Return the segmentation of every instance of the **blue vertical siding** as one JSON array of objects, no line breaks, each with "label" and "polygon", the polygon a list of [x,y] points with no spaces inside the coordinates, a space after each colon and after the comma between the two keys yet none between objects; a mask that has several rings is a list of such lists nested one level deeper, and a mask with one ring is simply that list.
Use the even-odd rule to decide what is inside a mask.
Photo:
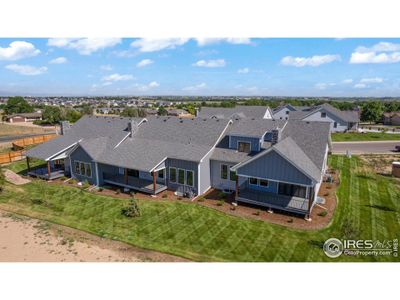
[{"label": "blue vertical siding", "polygon": [[[96,184],[96,173],[95,164],[90,156],[80,147],[79,147],[70,154],[70,158],[72,166],[71,175],[75,178],[80,181],[84,181],[86,180],[91,184]],[[87,177],[76,173],[75,170],[75,161],[85,162],[86,163],[90,163],[91,165],[91,177]]]},{"label": "blue vertical siding", "polygon": [[229,148],[234,149],[238,149],[238,142],[246,142],[251,143],[251,151],[260,151],[260,139],[252,137],[248,137],[232,136],[231,134],[230,139]]}]

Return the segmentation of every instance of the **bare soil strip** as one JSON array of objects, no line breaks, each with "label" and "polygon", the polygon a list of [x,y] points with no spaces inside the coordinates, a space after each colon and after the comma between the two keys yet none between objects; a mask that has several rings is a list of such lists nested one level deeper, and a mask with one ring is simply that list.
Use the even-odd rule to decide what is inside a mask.
[{"label": "bare soil strip", "polygon": [[103,238],[78,230],[63,226],[6,212],[0,210],[0,261],[3,262],[179,262],[188,260],[179,257],[154,251],[137,248],[124,243]]}]

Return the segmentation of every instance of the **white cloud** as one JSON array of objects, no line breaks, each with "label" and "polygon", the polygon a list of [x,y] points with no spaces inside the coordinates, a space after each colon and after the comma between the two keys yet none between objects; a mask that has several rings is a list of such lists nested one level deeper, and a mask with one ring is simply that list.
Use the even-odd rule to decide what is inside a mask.
[{"label": "white cloud", "polygon": [[200,67],[214,68],[217,67],[223,67],[227,64],[226,63],[224,59],[217,59],[215,60],[200,60],[193,64],[193,66]]},{"label": "white cloud", "polygon": [[153,81],[146,85],[144,84],[136,84],[135,87],[140,91],[147,91],[153,88],[156,88],[160,86],[159,82]]},{"label": "white cloud", "polygon": [[117,73],[115,73],[110,75],[102,77],[102,81],[124,81],[131,80],[135,79],[134,76],[133,76],[129,74],[122,75]]},{"label": "white cloud", "polygon": [[47,67],[36,67],[28,65],[24,65],[12,64],[11,65],[7,65],[5,68],[12,71],[22,75],[39,75],[44,73],[48,71]]},{"label": "white cloud", "polygon": [[159,51],[165,49],[173,49],[184,44],[190,40],[186,38],[177,38],[159,39],[141,38],[143,39],[138,39],[134,41],[130,44],[132,48],[137,48],[141,52],[152,52]]},{"label": "white cloud", "polygon": [[368,86],[366,84],[362,83],[358,83],[354,85],[354,88],[359,89],[365,88]]},{"label": "white cloud", "polygon": [[323,90],[327,89],[328,88],[337,85],[334,83],[318,83],[314,85],[316,89]]},{"label": "white cloud", "polygon": [[13,41],[15,42],[10,43],[8,47],[4,48],[0,47],[0,60],[5,60],[12,61],[35,56],[39,54],[40,50],[36,49],[34,45],[30,43],[23,41]]},{"label": "white cloud", "polygon": [[400,62],[400,44],[396,44],[387,42],[380,42],[370,47],[358,46],[352,54],[349,62],[352,64],[364,64],[368,63],[372,64],[387,63],[395,63]]},{"label": "white cloud", "polygon": [[284,65],[289,66],[302,67],[307,66],[311,66],[315,67],[324,64],[330,63],[341,59],[339,55],[333,55],[327,54],[329,55],[318,55],[310,57],[299,57],[287,56],[283,58],[282,57],[281,63]]},{"label": "white cloud", "polygon": [[102,65],[101,64],[100,69],[105,71],[109,71],[113,70],[113,67],[110,65]]},{"label": "white cloud", "polygon": [[223,42],[225,42],[231,44],[249,44],[251,43],[251,39],[249,38],[196,38],[197,43],[199,46],[203,46],[213,44],[217,44]]},{"label": "white cloud", "polygon": [[136,66],[139,67],[144,67],[146,66],[154,63],[154,61],[150,59],[145,59],[141,60],[139,63],[138,62]]},{"label": "white cloud", "polygon": [[250,69],[248,68],[241,68],[240,70],[239,68],[237,72],[243,74],[249,73]]},{"label": "white cloud", "polygon": [[353,79],[346,79],[341,82],[344,84],[349,84],[353,83]]},{"label": "white cloud", "polygon": [[89,55],[99,50],[112,47],[122,42],[120,38],[78,38],[80,39],[72,38],[53,38],[49,39],[47,45],[56,47],[61,48],[72,49],[77,50],[80,54],[85,55]]},{"label": "white cloud", "polygon": [[57,58],[56,58],[52,60],[49,61],[49,64],[62,64],[67,63],[67,59],[64,57],[59,57]]},{"label": "white cloud", "polygon": [[184,91],[196,91],[202,89],[203,89],[207,86],[205,82],[192,86],[188,86],[181,89]]},{"label": "white cloud", "polygon": [[107,81],[103,83],[102,86],[107,86],[112,85],[112,82],[111,81]]},{"label": "white cloud", "polygon": [[360,80],[360,83],[366,83],[364,84],[373,83],[381,83],[385,80],[384,79],[379,77],[374,77],[376,78],[364,78]]}]

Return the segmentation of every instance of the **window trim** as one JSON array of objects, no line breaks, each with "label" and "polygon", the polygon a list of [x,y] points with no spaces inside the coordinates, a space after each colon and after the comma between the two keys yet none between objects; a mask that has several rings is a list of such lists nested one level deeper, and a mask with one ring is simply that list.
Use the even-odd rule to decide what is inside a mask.
[{"label": "window trim", "polygon": [[[237,151],[243,153],[251,153],[252,151],[252,143],[248,141],[238,140],[237,143]],[[245,143],[250,145],[250,151],[248,152],[243,151],[239,151],[239,144],[241,143]]]},{"label": "window trim", "polygon": [[[258,183],[260,187],[264,188],[268,188],[269,186],[269,180],[263,179],[258,179]],[[261,185],[261,181],[266,181],[267,183],[267,185]]]},{"label": "window trim", "polygon": [[[229,170],[229,180],[232,181],[236,181],[237,173],[238,172],[234,171]],[[233,180],[231,174],[235,174],[233,175],[235,176]]]},{"label": "window trim", "polygon": [[[169,177],[168,175],[169,179],[169,182],[176,183],[177,183],[177,168],[175,167],[169,167]],[[175,171],[175,180],[171,180],[171,169],[174,169]]]},{"label": "window trim", "polygon": [[[192,170],[185,170],[185,185],[192,187],[194,187],[194,171]],[[188,173],[192,173],[192,182],[191,186],[189,183],[188,185],[187,175]]]}]

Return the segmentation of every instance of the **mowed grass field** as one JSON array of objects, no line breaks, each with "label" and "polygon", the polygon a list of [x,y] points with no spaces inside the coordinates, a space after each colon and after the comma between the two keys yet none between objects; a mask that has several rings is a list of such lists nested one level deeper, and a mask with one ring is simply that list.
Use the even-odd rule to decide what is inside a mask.
[{"label": "mowed grass field", "polygon": [[[5,189],[0,195],[0,208],[80,229],[105,237],[126,242],[130,244],[181,256],[197,261],[261,261],[272,262],[303,261],[307,262],[334,261],[400,261],[400,259],[392,256],[368,257],[357,257],[343,256],[332,260],[323,253],[322,246],[325,240],[332,237],[340,238],[373,239],[385,240],[399,238],[400,232],[400,195],[399,182],[391,178],[374,174],[357,156],[350,159],[343,156],[331,156],[329,160],[330,166],[340,170],[341,183],[337,193],[339,200],[332,224],[327,228],[317,231],[306,231],[294,230],[260,221],[238,218],[188,201],[156,200],[138,200],[142,215],[136,218],[128,218],[121,215],[121,208],[127,200],[95,195],[76,188],[51,184],[36,180],[29,184],[17,187],[7,183]],[[10,167],[16,171],[23,171],[24,163],[16,163]],[[42,203],[37,205],[37,199],[41,199]]]},{"label": "mowed grass field", "polygon": [[367,132],[369,133],[332,133],[331,135],[333,143],[334,142],[342,142],[361,141],[377,141],[396,140],[400,140],[400,134],[378,133],[379,132],[375,133]]}]

